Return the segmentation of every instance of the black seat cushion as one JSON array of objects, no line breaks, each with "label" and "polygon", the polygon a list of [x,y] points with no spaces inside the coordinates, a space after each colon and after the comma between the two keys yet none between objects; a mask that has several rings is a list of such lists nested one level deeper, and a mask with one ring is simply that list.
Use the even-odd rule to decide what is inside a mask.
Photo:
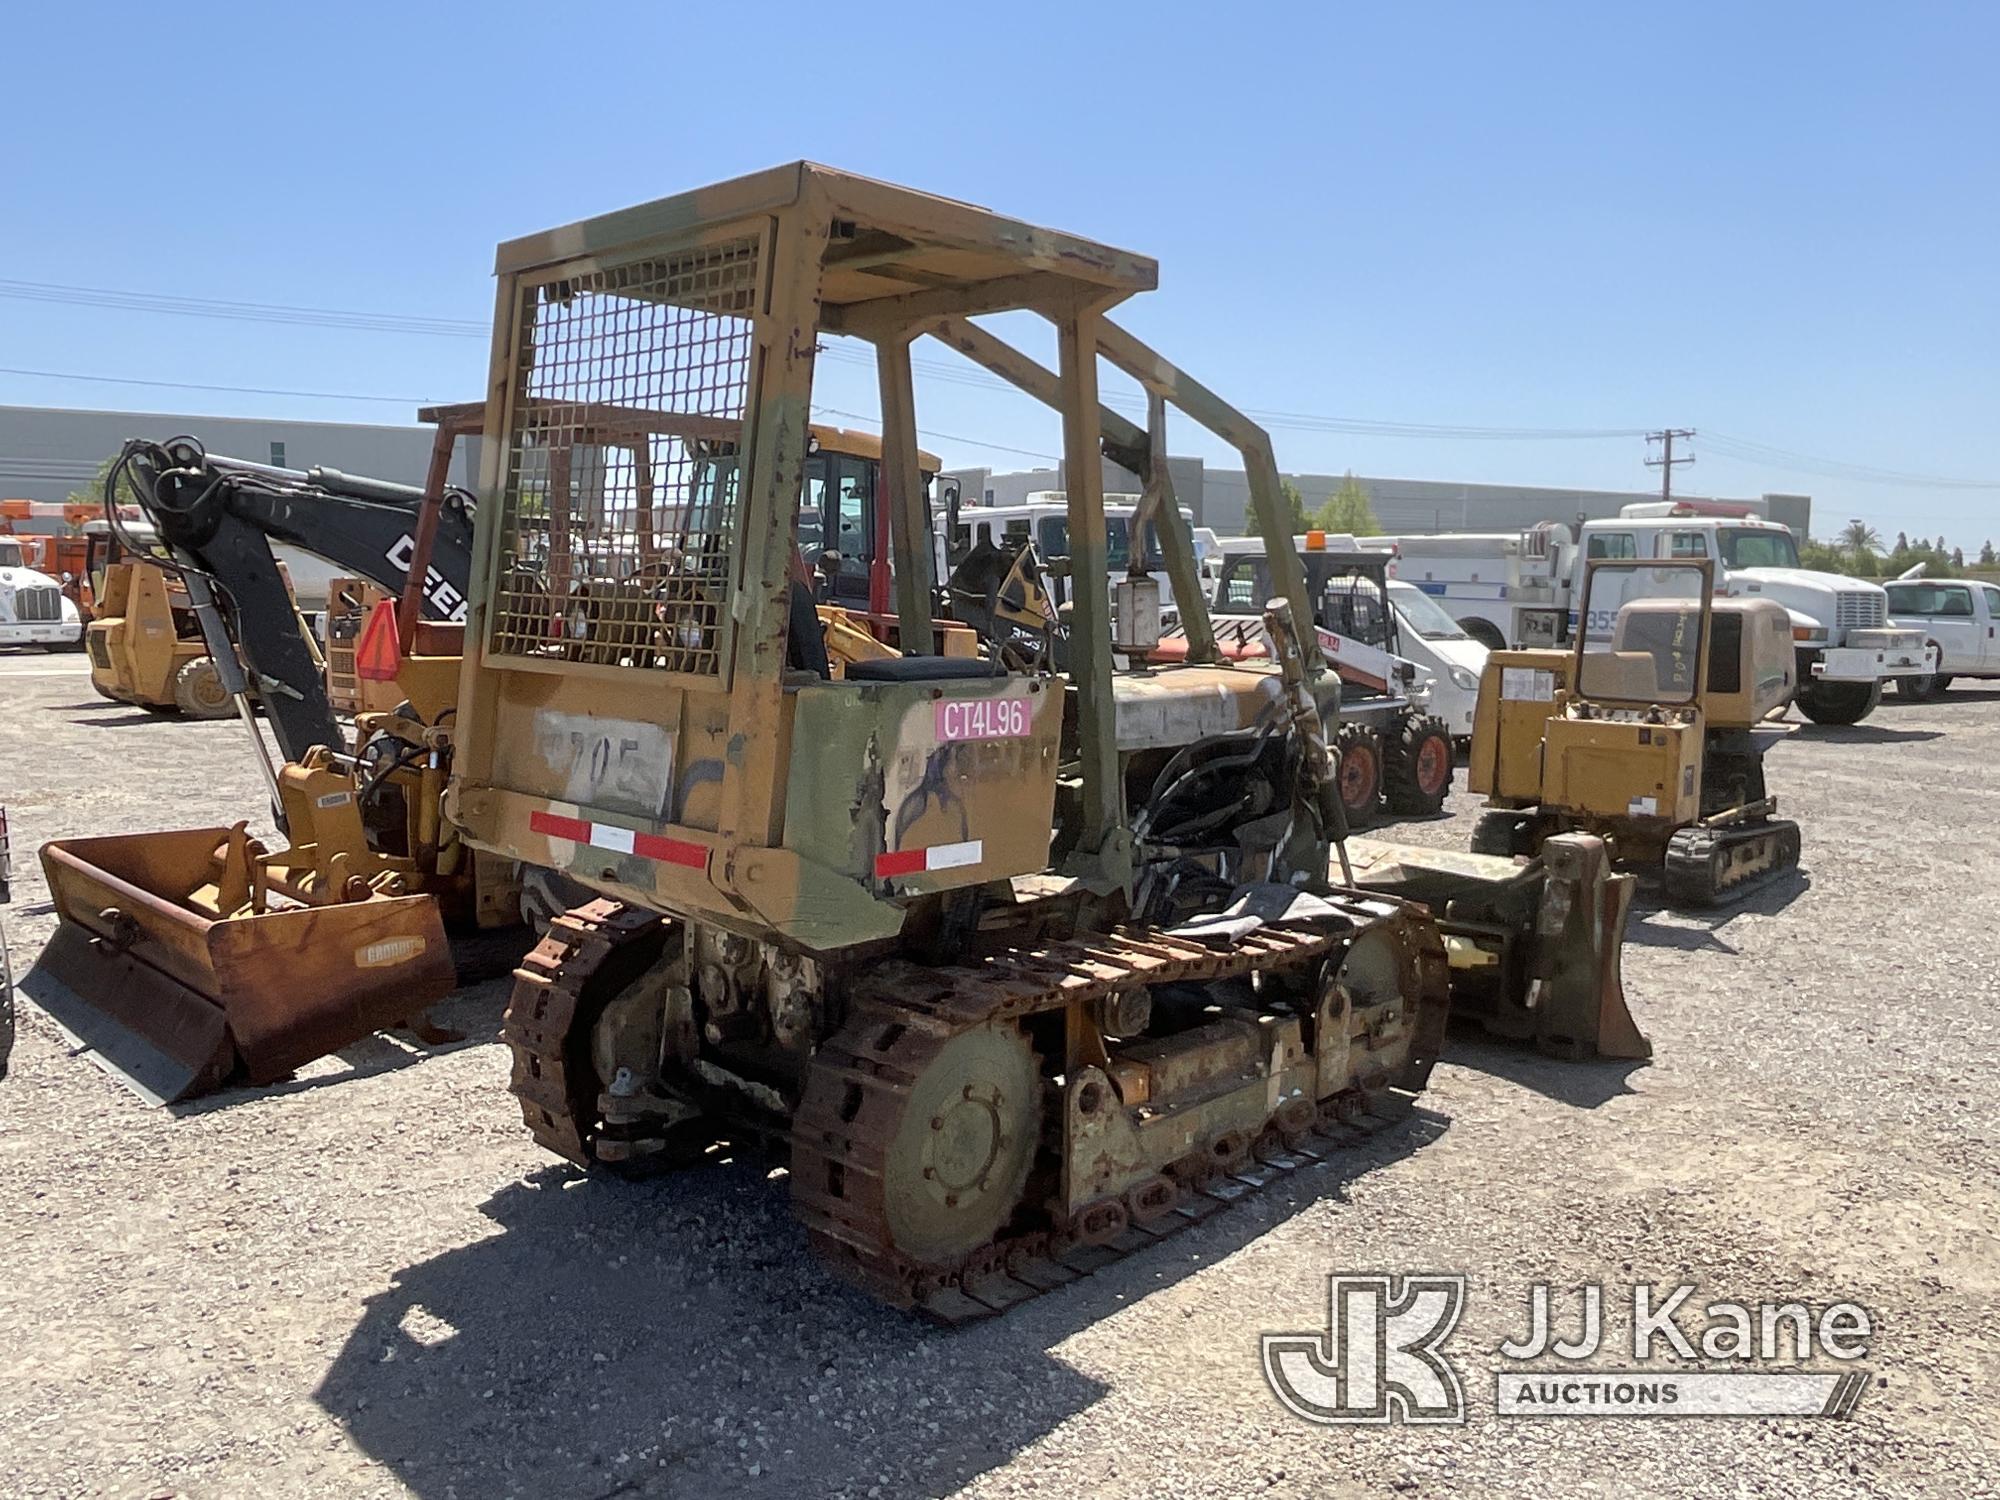
[{"label": "black seat cushion", "polygon": [[845,676],[851,681],[913,682],[989,678],[1003,675],[997,663],[974,658],[931,656],[907,656],[849,663]]}]

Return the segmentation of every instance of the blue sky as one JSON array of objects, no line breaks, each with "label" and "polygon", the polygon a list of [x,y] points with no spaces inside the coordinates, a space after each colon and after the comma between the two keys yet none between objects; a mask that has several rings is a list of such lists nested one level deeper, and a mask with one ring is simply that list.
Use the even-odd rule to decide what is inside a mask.
[{"label": "blue sky", "polygon": [[[175,7],[29,6],[9,20],[8,150],[0,154],[0,279],[486,322],[497,240],[801,156],[961,198],[1157,256],[1163,284],[1120,318],[1242,406],[1261,411],[1493,429],[1701,428],[1690,492],[1811,492],[1820,532],[1851,516],[1973,545],[2000,530],[2000,89],[2000,7],[1981,5],[1081,5],[238,7],[188,1]],[[484,375],[482,339],[193,318],[0,296],[0,367],[72,374],[437,400],[475,396]],[[1290,469],[1585,486],[1649,486],[1637,437],[1537,441],[1383,437],[1273,426],[1280,463]],[[947,462],[1024,466],[1060,447],[1053,418],[1019,397],[935,381],[919,389],[919,421]],[[405,404],[190,391],[0,374],[0,403],[406,421]],[[870,374],[831,359],[822,363],[821,404],[865,415],[876,410]],[[1863,482],[1848,465],[1980,482],[1988,488]],[[1729,438],[1804,456],[1749,463]],[[1223,454],[1177,428],[1175,449]]]}]

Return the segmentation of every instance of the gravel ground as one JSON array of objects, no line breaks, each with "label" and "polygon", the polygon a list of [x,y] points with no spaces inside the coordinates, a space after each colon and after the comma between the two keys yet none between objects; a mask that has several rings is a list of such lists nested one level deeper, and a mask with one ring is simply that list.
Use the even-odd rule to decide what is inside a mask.
[{"label": "gravel ground", "polygon": [[[1720,918],[1639,911],[1625,956],[1632,1007],[1657,1048],[1651,1066],[1561,1066],[1456,1036],[1416,1120],[1142,1255],[982,1327],[944,1333],[874,1307],[821,1273],[762,1164],[738,1163],[643,1186],[585,1180],[531,1146],[507,1092],[498,984],[462,993],[441,1014],[475,1040],[438,1051],[378,1037],[286,1084],[171,1112],[140,1107],[26,1007],[0,1119],[0,1490],[11,1495],[708,1496],[1133,1495],[1976,1495],[2000,1487],[1996,1099],[2000,694],[1958,691],[1939,706],[1888,705],[1860,728],[1786,731],[1768,762],[1772,784],[1805,831],[1806,876]],[[1520,1330],[1529,1283],[1698,1283],[1702,1297],[1857,1299],[1874,1313],[1870,1388],[1852,1420],[1503,1420],[1492,1414],[1494,1345]],[[0,797],[12,812],[21,877],[4,921],[18,972],[54,926],[32,850],[50,836],[230,821],[261,805],[236,725],[169,723],[92,697],[81,657],[0,654]],[[1473,1407],[1465,1427],[1312,1428],[1281,1410],[1259,1376],[1257,1332],[1322,1327],[1330,1271],[1465,1271],[1468,1309],[1453,1342]],[[1461,791],[1445,817],[1400,835],[1462,848],[1474,805]]]}]

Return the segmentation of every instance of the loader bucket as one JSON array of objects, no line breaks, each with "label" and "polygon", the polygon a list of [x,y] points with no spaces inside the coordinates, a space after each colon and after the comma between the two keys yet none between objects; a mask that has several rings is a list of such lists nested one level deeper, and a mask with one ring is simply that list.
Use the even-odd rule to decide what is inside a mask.
[{"label": "loader bucket", "polygon": [[213,1091],[231,1081],[264,1084],[386,1027],[412,1021],[454,988],[453,966],[438,908],[430,896],[391,897],[218,915],[214,905],[219,853],[232,830],[208,829],[51,841],[40,854],[60,921],[58,930],[20,987],[97,1062],[151,1102],[172,1102]]},{"label": "loader bucket", "polygon": [[1586,834],[1549,837],[1531,862],[1353,837],[1346,842],[1356,885],[1427,904],[1442,923],[1450,953],[1453,1013],[1475,1019],[1494,1035],[1533,1042],[1543,1052],[1572,1060],[1649,1058],[1653,1050],[1630,1013],[1622,987],[1622,948],[1636,877],[1613,872],[1605,841]]}]

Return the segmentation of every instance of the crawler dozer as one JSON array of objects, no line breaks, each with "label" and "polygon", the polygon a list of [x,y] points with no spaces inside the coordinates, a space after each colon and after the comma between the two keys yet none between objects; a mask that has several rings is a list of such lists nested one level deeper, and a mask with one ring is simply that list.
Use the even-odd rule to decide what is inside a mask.
[{"label": "crawler dozer", "polygon": [[1504,856],[1532,854],[1552,835],[1584,831],[1606,838],[1620,862],[1660,870],[1663,894],[1672,905],[1702,907],[1740,898],[1798,864],[1799,826],[1775,816],[1777,800],[1767,792],[1755,726],[1792,697],[1795,673],[1790,617],[1781,604],[1757,597],[1714,598],[1710,562],[1691,560],[1654,562],[1594,561],[1587,568],[1578,636],[1571,650],[1497,651],[1489,657],[1478,699],[1468,784],[1489,800],[1472,839],[1475,851]]},{"label": "crawler dozer", "polygon": [[[1243,414],[1110,321],[1108,309],[1157,283],[1152,260],[963,204],[801,163],[503,244],[479,526],[448,815],[478,849],[559,872],[588,898],[559,916],[518,972],[505,1026],[523,1118],[537,1140],[571,1163],[633,1171],[677,1162],[723,1134],[788,1149],[791,1200],[820,1252],[874,1296],[948,1321],[990,1314],[1170,1232],[1406,1110],[1436,1061],[1455,993],[1506,1029],[1586,1053],[1633,1046],[1615,969],[1628,878],[1608,875],[1595,838],[1554,838],[1541,865],[1486,874],[1397,862],[1383,883],[1425,878],[1440,907],[1487,889],[1495,899],[1454,930],[1428,907],[1351,879],[1322,717],[1334,703],[1268,440]],[[915,428],[911,343],[932,335],[1055,409],[1064,435],[1073,604],[1066,670],[1000,653],[949,655],[940,634]],[[850,660],[836,679],[822,650],[797,532],[817,350],[833,336],[872,343],[879,375],[898,655]],[[1170,406],[1242,452],[1274,573],[1271,661],[1220,663],[1163,456]],[[1185,664],[1114,670],[1101,456],[1139,472],[1153,498],[1190,643]],[[1060,361],[1050,370],[971,320],[1016,309],[1051,322]],[[1099,406],[1100,360],[1137,378],[1152,408],[1143,430]],[[589,431],[602,455],[587,467],[550,462]],[[726,450],[700,440],[701,423],[737,436]]]},{"label": "crawler dozer", "polygon": [[[518,897],[507,862],[473,856],[441,818],[459,668],[458,624],[471,564],[470,498],[446,486],[453,439],[478,425],[478,406],[443,413],[427,490],[346,476],[294,476],[205,454],[191,441],[128,444],[114,475],[128,473],[154,530],[145,571],[175,575],[200,626],[206,659],[220,664],[226,703],[243,718],[288,846],[272,849],[235,826],[52,841],[40,851],[60,926],[22,987],[97,1060],[147,1098],[172,1102],[236,1081],[267,1082],[382,1027],[418,1023],[426,1007],[452,990],[456,976],[444,924],[474,929],[514,923]],[[276,542],[299,546],[372,581],[383,593],[360,653],[394,689],[392,710],[362,715],[352,749],[326,698],[322,664],[272,551]],[[285,764],[272,766],[247,702],[253,679]]]}]

